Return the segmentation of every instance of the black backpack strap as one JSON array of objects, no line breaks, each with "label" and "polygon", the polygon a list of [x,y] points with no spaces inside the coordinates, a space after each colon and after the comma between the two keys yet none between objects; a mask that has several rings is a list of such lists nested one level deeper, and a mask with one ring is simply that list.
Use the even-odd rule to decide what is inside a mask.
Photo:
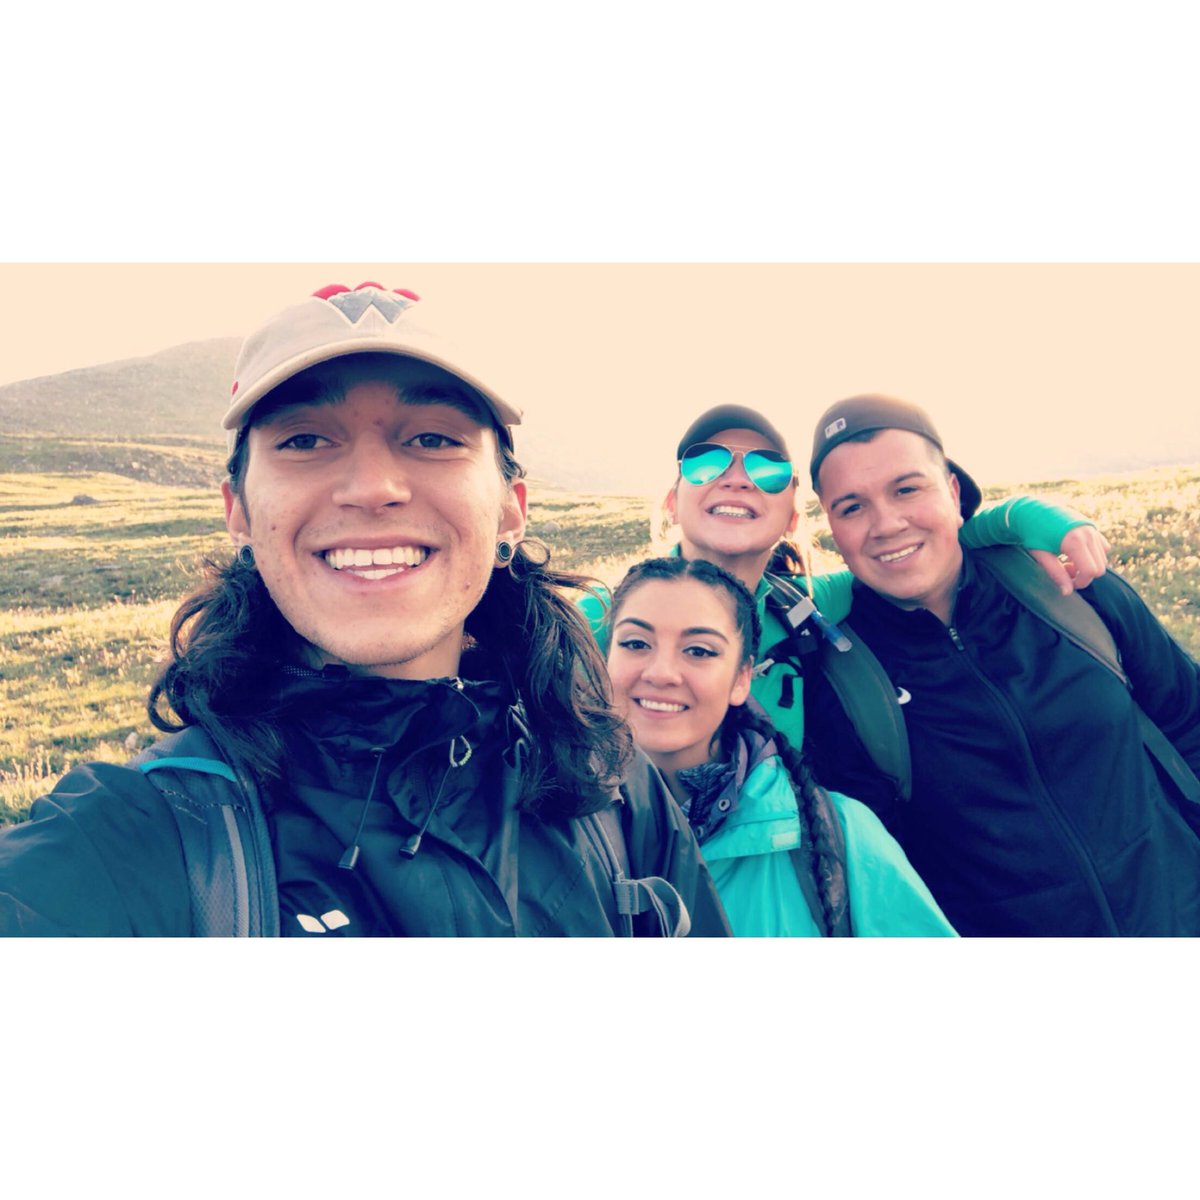
[{"label": "black backpack strap", "polygon": [[[795,647],[794,660],[810,664],[808,668],[823,672],[876,769],[887,779],[898,798],[907,801],[911,794],[911,762],[906,725],[895,687],[875,655],[844,621],[839,626],[822,617],[807,596],[788,579],[768,573],[768,606],[780,617]],[[768,657],[779,657],[781,646],[768,651]]]},{"label": "black backpack strap", "polygon": [[839,652],[846,652],[851,648],[838,625],[824,617],[811,598],[787,577],[768,572],[763,575],[769,586],[765,604],[779,619],[786,633],[786,639],[768,651],[765,658],[784,652],[779,656],[790,658],[800,668],[804,657],[816,652],[822,640]]},{"label": "black backpack strap", "polygon": [[[1113,635],[1101,616],[1084,598],[1075,593],[1064,597],[1028,553],[1015,547],[997,546],[974,551],[975,559],[1031,612],[1112,672],[1132,691],[1130,681],[1123,667]],[[1157,725],[1143,710],[1134,697],[1140,732],[1147,751],[1187,801],[1200,804],[1200,781],[1179,752]]]},{"label": "black backpack strap", "polygon": [[1136,710],[1143,742],[1148,752],[1175,786],[1186,801],[1200,805],[1200,780],[1174,745],[1139,705]]},{"label": "black backpack strap", "polygon": [[196,936],[279,936],[277,887],[270,838],[257,789],[250,779],[234,770],[209,735],[197,727],[191,727],[165,739],[132,760],[129,766],[142,771],[163,796],[179,830],[192,901],[193,931]]},{"label": "black backpack strap", "polygon": [[906,725],[895,686],[876,656],[844,621],[840,629],[852,647],[849,653],[836,653],[824,648],[817,659],[817,665],[826,678],[875,767],[889,782],[899,800],[906,801],[911,797],[912,777],[911,759]]},{"label": "black backpack strap", "polygon": [[597,812],[579,818],[581,826],[593,847],[607,865],[612,881],[617,910],[624,936],[634,936],[633,917],[650,912],[656,919],[660,937],[684,937],[689,933],[691,925],[689,912],[681,895],[667,879],[657,876],[628,879],[630,867],[620,816],[620,802],[616,801]]}]

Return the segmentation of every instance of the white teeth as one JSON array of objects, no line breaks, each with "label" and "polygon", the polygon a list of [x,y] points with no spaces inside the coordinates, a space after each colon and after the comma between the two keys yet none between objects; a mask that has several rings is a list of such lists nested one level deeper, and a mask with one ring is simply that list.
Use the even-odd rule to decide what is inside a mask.
[{"label": "white teeth", "polygon": [[713,515],[723,515],[735,517],[750,518],[755,517],[753,512],[743,507],[720,505],[714,507],[710,510]]},{"label": "white teeth", "polygon": [[639,699],[634,701],[641,707],[652,711],[674,713],[685,711],[687,706],[680,704],[672,704],[651,700]]},{"label": "white teeth", "polygon": [[906,558],[916,552],[919,546],[911,546],[903,550],[888,554],[879,555],[879,561],[887,563],[894,562]]},{"label": "white teeth", "polygon": [[360,570],[366,567],[413,567],[421,565],[428,556],[428,549],[409,545],[373,550],[349,547],[327,550],[324,555],[326,563],[337,571],[353,567],[360,577],[373,579],[397,573],[393,571],[377,572]]}]

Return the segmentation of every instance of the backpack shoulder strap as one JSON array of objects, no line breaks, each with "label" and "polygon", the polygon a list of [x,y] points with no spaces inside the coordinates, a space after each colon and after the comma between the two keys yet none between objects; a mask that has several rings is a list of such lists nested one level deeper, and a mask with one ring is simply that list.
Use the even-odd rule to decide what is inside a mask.
[{"label": "backpack shoulder strap", "polygon": [[[623,936],[634,937],[633,917],[652,912],[657,920],[659,935],[665,937],[684,937],[690,931],[690,916],[682,896],[668,880],[657,876],[629,879],[630,864],[620,816],[623,801],[616,799],[600,810],[577,818],[584,835],[605,866],[610,878]],[[527,759],[530,733],[523,709],[519,704],[508,709],[508,725],[510,748],[506,755],[511,766],[519,771]]]},{"label": "backpack shoulder strap", "polygon": [[[911,794],[911,763],[906,725],[895,687],[877,658],[845,622],[836,625],[822,617],[809,598],[787,578],[768,573],[768,605],[780,618],[796,648],[797,656],[802,656],[826,677],[876,769],[888,780],[900,800],[907,800]],[[823,636],[815,637],[808,624]]]},{"label": "backpack shoulder strap", "polygon": [[[997,546],[974,551],[975,558],[1026,608],[1108,669],[1131,689],[1130,680],[1121,663],[1118,649],[1110,629],[1095,608],[1076,592],[1064,597],[1028,553],[1015,547]],[[1200,781],[1179,752],[1157,725],[1133,698],[1143,743],[1151,756],[1188,801],[1200,804]]]},{"label": "backpack shoulder strap", "polygon": [[840,630],[852,647],[848,653],[838,653],[824,646],[816,661],[835,694],[876,769],[890,782],[900,800],[906,801],[911,797],[912,771],[906,724],[895,686],[876,656],[844,621]]},{"label": "backpack shoulder strap", "polygon": [[812,639],[814,629],[831,645],[841,653],[851,649],[838,625],[831,621],[820,612],[810,596],[803,591],[790,579],[785,576],[767,572],[764,576],[768,583],[767,604],[780,618],[789,635],[799,642],[798,648],[801,654],[810,652],[805,639]]},{"label": "backpack shoulder strap", "polygon": [[1064,596],[1028,553],[1014,546],[993,546],[974,551],[974,557],[1019,601],[1034,614],[1107,668],[1128,686],[1129,680],[1121,664],[1118,650],[1110,630],[1093,607],[1077,594]]},{"label": "backpack shoulder strap", "polygon": [[612,880],[615,900],[624,936],[634,937],[633,918],[644,913],[653,914],[661,937],[685,937],[690,931],[690,916],[682,896],[667,879],[657,876],[628,879],[630,867],[620,816],[621,801],[615,801],[602,809],[579,818],[584,833],[607,866]]},{"label": "backpack shoulder strap", "polygon": [[131,761],[129,767],[142,771],[165,799],[179,831],[191,895],[194,932],[196,936],[277,936],[279,932],[278,904],[273,855],[258,790],[247,776],[237,773],[208,734],[195,725],[154,745]]}]

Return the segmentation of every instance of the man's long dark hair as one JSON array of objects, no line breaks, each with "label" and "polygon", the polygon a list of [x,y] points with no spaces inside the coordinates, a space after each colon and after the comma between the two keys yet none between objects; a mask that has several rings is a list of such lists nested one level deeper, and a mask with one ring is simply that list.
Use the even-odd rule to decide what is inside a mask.
[{"label": "man's long dark hair", "polygon": [[[519,543],[508,569],[495,568],[484,596],[466,621],[465,632],[498,669],[522,704],[530,738],[523,790],[524,808],[550,816],[575,816],[605,806],[633,755],[631,732],[612,706],[606,667],[589,628],[563,590],[586,590],[593,581],[549,568],[549,550],[534,538]],[[233,560],[205,559],[203,584],[180,604],[170,627],[170,658],[151,688],[147,708],[154,726],[169,733],[194,724],[205,728],[267,786],[283,777],[284,745],[280,714],[275,704],[279,667],[296,660],[296,635],[277,608],[255,567]],[[244,435],[229,460],[230,487],[240,498],[247,462]],[[506,486],[523,477],[524,470],[498,436],[498,468]],[[280,399],[261,401],[257,419],[295,394],[287,383]]]}]

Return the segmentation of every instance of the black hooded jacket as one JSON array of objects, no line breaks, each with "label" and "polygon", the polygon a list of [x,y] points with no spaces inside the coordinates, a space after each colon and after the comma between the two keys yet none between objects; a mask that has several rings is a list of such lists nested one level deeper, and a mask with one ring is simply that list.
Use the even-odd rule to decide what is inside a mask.
[{"label": "black hooded jacket", "polygon": [[[902,695],[913,765],[912,800],[901,804],[877,773],[826,680],[816,672],[805,679],[806,740],[822,782],[865,801],[880,815],[959,932],[965,935],[1198,935],[1200,927],[1200,812],[1161,780],[1143,745],[1130,692],[1116,676],[1023,607],[993,575],[977,568],[968,550],[950,628],[928,610],[904,611],[856,581],[848,623],[873,651]],[[1114,636],[1136,699],[1193,768],[1200,769],[1200,680],[1195,662],[1176,645],[1129,585],[1111,573],[1081,593],[1103,618]]]},{"label": "black hooded jacket", "polygon": [[[490,936],[541,935],[610,936],[620,929],[609,872],[576,819],[537,816],[525,810],[514,710],[497,684],[444,680],[414,682],[286,668],[278,693],[287,752],[284,783],[270,790],[267,812],[279,889],[281,931],[296,936]],[[138,770],[92,763],[69,772],[49,795],[35,802],[28,821],[0,832],[0,932],[4,934],[187,936],[193,931],[188,887],[177,828],[159,792]],[[621,788],[622,820],[632,875],[662,875],[685,899],[694,935],[728,935],[728,924],[691,832],[655,770],[640,753]],[[354,858],[353,870],[338,865]]]}]

